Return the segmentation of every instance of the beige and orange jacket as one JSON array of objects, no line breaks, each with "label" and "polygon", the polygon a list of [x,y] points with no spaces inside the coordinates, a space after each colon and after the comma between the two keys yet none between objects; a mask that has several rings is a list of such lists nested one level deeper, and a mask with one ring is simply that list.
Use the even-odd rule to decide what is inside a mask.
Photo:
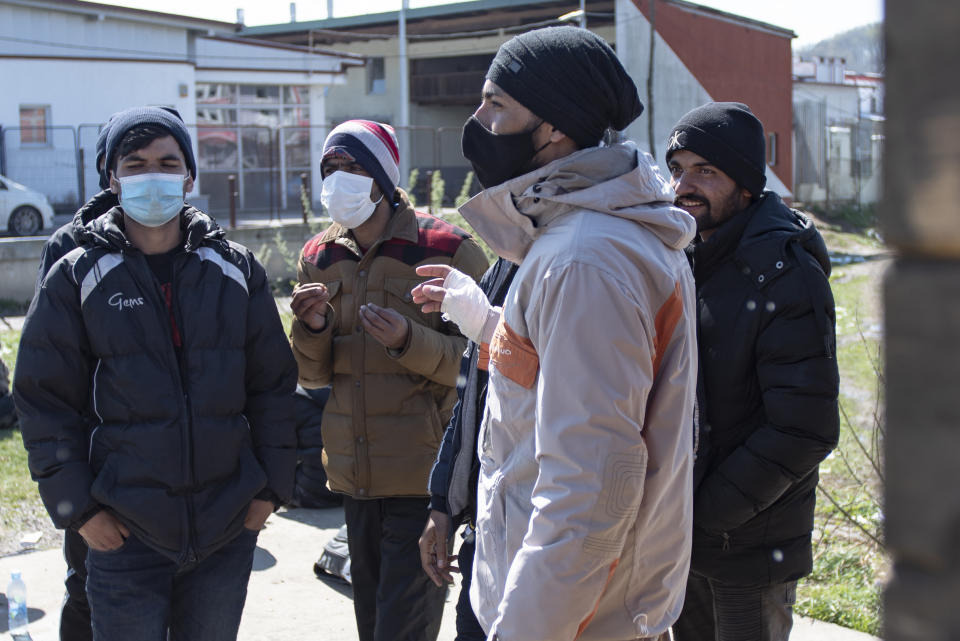
[{"label": "beige and orange jacket", "polygon": [[470,599],[483,627],[499,641],[620,641],[657,636],[675,621],[681,609],[689,564],[692,517],[693,414],[697,361],[693,278],[682,250],[696,233],[693,217],[671,205],[674,194],[653,166],[653,160],[630,144],[582,150],[476,196],[460,209],[465,217],[500,256],[520,264],[489,347],[487,405],[478,440],[480,462],[476,555]]},{"label": "beige and orange jacket", "polygon": [[[411,301],[410,289],[424,279],[416,275],[415,268],[423,264],[449,264],[479,280],[488,263],[478,244],[464,231],[433,216],[413,211],[406,194],[398,190],[401,202],[382,237],[363,254],[348,230],[335,224],[306,243],[299,258],[298,283],[325,282],[331,294],[325,330],[316,333],[295,320],[291,331],[293,351],[298,363],[300,383],[306,388],[333,387],[323,415],[324,462],[330,489],[358,498],[428,495],[427,480],[456,397],[455,384],[466,341],[452,323],[443,322],[439,313],[425,314]],[[399,351],[389,350],[362,330],[358,317],[359,306],[368,303],[392,308],[410,319],[410,332],[406,345]]]}]

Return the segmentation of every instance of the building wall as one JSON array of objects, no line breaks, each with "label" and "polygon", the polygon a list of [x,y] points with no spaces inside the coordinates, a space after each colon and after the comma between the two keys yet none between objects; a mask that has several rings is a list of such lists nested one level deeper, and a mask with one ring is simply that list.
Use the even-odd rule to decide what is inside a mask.
[{"label": "building wall", "polygon": [[797,82],[792,86],[793,104],[805,102],[825,103],[827,123],[832,124],[857,120],[860,115],[859,107],[860,103],[859,91],[857,87],[851,85]]},{"label": "building wall", "polygon": [[157,59],[186,58],[188,51],[188,34],[187,29],[141,21],[120,20],[109,16],[76,13],[68,11],[53,11],[39,7],[28,7],[0,2],[0,35],[7,37],[0,41],[0,55],[77,57],[92,58],[152,58]]},{"label": "building wall", "polygon": [[[310,85],[310,110],[318,123],[325,123],[324,93],[327,85],[344,82],[340,65],[362,63],[336,55],[306,55],[300,50],[235,40],[231,36],[232,25],[202,21],[179,16],[149,14],[121,8],[106,10],[71,4],[55,5],[40,1],[33,3],[0,1],[0,127],[3,131],[0,158],[8,176],[46,194],[58,212],[71,211],[99,190],[95,161],[95,144],[100,125],[117,111],[143,104],[176,107],[194,135],[194,150],[197,154],[197,83],[229,83],[261,86]],[[319,196],[319,173],[311,155],[309,167],[300,162],[284,171],[281,136],[275,125],[268,130],[277,154],[253,168],[268,176],[271,189],[268,205],[299,209],[295,183],[301,171],[310,170],[314,196]],[[22,106],[45,108],[46,140],[38,144],[20,139],[20,110]],[[224,210],[227,194],[226,178],[202,169],[192,196],[205,193]],[[310,131],[309,149],[321,150],[325,131]],[[280,176],[279,192],[273,185]],[[252,182],[254,191],[264,191]]]},{"label": "building wall", "polygon": [[795,82],[793,90],[793,104],[795,116],[794,175],[795,199],[807,204],[815,204],[830,208],[840,204],[851,204],[860,206],[877,202],[881,191],[880,163],[882,154],[882,128],[873,118],[864,118],[860,111],[861,103],[860,90],[854,85],[813,82]]},{"label": "building wall", "polygon": [[[406,136],[398,130],[399,143],[409,150],[412,168],[419,169],[422,180],[426,171],[440,168],[447,183],[447,193],[458,193],[469,167],[460,152],[460,134],[463,124],[480,103],[481,86],[476,87],[477,105],[430,105],[410,104],[410,130]],[[345,84],[331,87],[327,95],[328,123],[335,124],[353,118],[368,118],[396,125],[399,120],[400,87],[399,44],[397,37],[388,39],[351,42],[341,46],[343,50],[366,56],[384,58],[385,87],[383,93],[367,93],[369,68],[356,68],[348,70]],[[494,55],[501,44],[513,36],[509,34],[502,36],[421,42],[411,42],[408,47],[408,59],[482,54]],[[611,26],[595,31],[613,45],[617,33]],[[406,188],[409,176],[401,176],[401,185]]]},{"label": "building wall", "polygon": [[[659,34],[655,34],[654,69],[652,93],[653,101],[648,93],[647,80],[649,73],[650,43],[651,30],[649,22],[633,4],[631,0],[619,0],[617,4],[618,54],[626,69],[634,80],[645,107],[644,113],[625,131],[625,135],[639,145],[641,149],[653,155],[660,165],[663,176],[667,175],[664,155],[668,138],[673,126],[681,116],[692,108],[711,100],[709,93],[686,67],[676,53]],[[654,124],[652,148],[650,142],[649,127],[651,116]]]},{"label": "building wall", "polygon": [[[0,58],[0,77],[5,85],[16,90],[0,91],[0,124],[4,129],[4,148],[5,162],[10,178],[44,192],[55,207],[59,204],[71,205],[81,200],[78,190],[75,132],[57,127],[79,128],[79,144],[83,151],[83,181],[86,199],[99,190],[94,160],[98,125],[106,121],[112,113],[126,108],[147,104],[173,106],[191,123],[196,112],[193,88],[194,68],[186,63],[166,63],[135,61]],[[49,131],[47,145],[21,145],[19,111],[21,105],[45,105],[50,106],[47,125],[54,128]],[[182,86],[186,87],[185,96],[179,92]]]},{"label": "building wall", "polygon": [[[657,34],[676,56],[662,55],[660,46],[655,49],[656,74],[666,73],[674,85],[657,92],[663,86],[655,74],[654,111],[655,136],[658,149],[664,148],[670,127],[661,125],[672,119],[671,126],[688,110],[705,102],[703,93],[689,84],[696,83],[713,101],[737,101],[747,103],[763,123],[766,131],[777,135],[777,157],[772,172],[788,190],[792,187],[791,41],[789,37],[746,26],[737,22],[691,11],[662,0],[657,2],[655,17]],[[649,0],[617,0],[617,23],[633,49],[627,56],[630,71],[639,85],[645,87],[649,54]],[[689,77],[676,68],[677,61],[688,71]],[[645,120],[630,131],[647,128]],[[662,68],[658,62],[665,59],[668,65]]]}]

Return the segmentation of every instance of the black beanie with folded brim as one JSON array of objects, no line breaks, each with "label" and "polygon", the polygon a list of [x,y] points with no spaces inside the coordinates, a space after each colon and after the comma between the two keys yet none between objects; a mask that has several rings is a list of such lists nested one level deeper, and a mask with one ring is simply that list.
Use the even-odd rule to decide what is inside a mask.
[{"label": "black beanie with folded brim", "polygon": [[766,152],[763,126],[747,105],[735,102],[715,102],[705,104],[690,111],[680,119],[671,132],[665,157],[668,164],[673,153],[682,150],[688,150],[702,157],[726,174],[740,186],[750,192],[753,197],[761,196],[766,183]]},{"label": "black beanie with folded brim", "polygon": [[609,45],[600,37],[586,29],[564,26],[541,28],[516,36],[500,47],[487,73],[486,77],[534,114],[567,135],[581,148],[596,146],[608,128],[623,130],[641,114],[643,109],[635,84]]}]

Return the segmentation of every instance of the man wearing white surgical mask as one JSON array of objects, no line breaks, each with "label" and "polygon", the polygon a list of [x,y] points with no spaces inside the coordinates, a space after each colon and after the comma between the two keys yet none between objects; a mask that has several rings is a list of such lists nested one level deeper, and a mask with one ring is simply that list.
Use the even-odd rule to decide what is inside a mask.
[{"label": "man wearing white surgical mask", "polygon": [[249,250],[228,240],[212,218],[183,202],[197,175],[190,135],[177,114],[149,106],[116,113],[107,136],[105,165],[119,204],[89,222],[77,216],[73,234],[78,246],[55,262],[43,276],[23,328],[14,391],[24,440],[42,497],[56,526],[78,532],[88,546],[86,586],[94,641],[174,639],[214,641],[236,640],[259,530],[275,508],[291,499],[297,451],[292,402],[297,371],[263,267]]},{"label": "man wearing white surgical mask", "polygon": [[411,289],[421,281],[415,268],[428,263],[448,264],[477,280],[488,264],[479,246],[466,232],[438,218],[414,210],[399,183],[397,139],[389,125],[353,119],[336,127],[325,140],[321,167],[324,180],[321,200],[334,224],[306,243],[301,254],[291,307],[296,318],[292,328],[292,345],[299,367],[300,382],[306,389],[332,385],[322,424],[326,472],[330,489],[343,495],[348,529],[355,611],[360,641],[432,641],[438,632],[446,589],[434,585],[420,568],[418,540],[428,505],[428,476],[456,397],[455,386],[466,339],[437,313],[424,313],[412,302]]}]

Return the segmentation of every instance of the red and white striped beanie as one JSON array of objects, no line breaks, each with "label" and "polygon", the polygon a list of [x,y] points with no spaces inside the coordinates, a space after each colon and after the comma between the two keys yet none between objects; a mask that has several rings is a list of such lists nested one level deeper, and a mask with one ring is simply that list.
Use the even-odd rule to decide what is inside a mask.
[{"label": "red and white striped beanie", "polygon": [[374,179],[389,199],[393,194],[399,181],[399,150],[396,136],[391,126],[367,120],[348,120],[333,129],[327,137],[323,147],[323,158],[338,152],[345,152],[364,168]]}]

